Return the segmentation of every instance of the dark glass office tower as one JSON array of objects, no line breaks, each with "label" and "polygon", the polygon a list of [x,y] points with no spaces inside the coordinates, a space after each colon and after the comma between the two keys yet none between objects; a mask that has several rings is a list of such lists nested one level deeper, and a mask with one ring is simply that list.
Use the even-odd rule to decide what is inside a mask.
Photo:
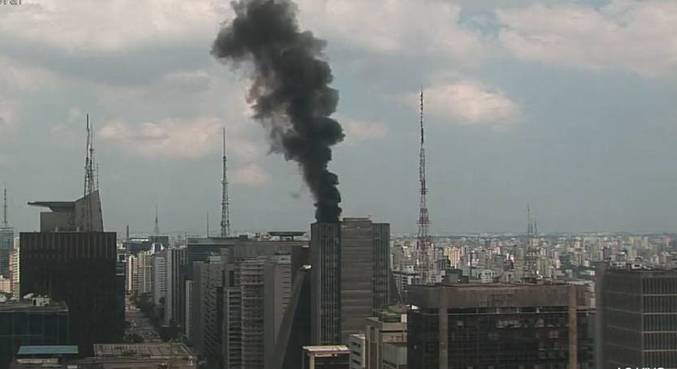
[{"label": "dark glass office tower", "polygon": [[587,301],[585,287],[561,284],[455,284],[430,286],[410,286],[408,297],[412,306],[408,312],[407,323],[407,360],[409,369],[441,369],[462,368],[485,369],[593,369],[594,360],[593,347],[593,310]]},{"label": "dark glass office tower", "polygon": [[[20,232],[21,257],[20,262],[22,294],[34,293],[48,296],[54,300],[66,302],[70,312],[70,331],[73,342],[79,346],[80,353],[84,355],[92,354],[93,343],[115,342],[122,337],[124,326],[124,300],[120,298],[122,285],[119,281],[117,266],[116,233],[102,231],[98,192],[94,192],[75,202],[43,202],[34,204],[54,209],[54,213],[41,213],[41,232]],[[95,214],[88,218],[81,215],[88,213]]]},{"label": "dark glass office tower", "polygon": [[347,342],[347,337],[364,329],[365,319],[390,302],[389,224],[377,224],[366,218],[345,218],[339,223],[316,223],[311,226],[311,310],[312,342],[317,345]]},{"label": "dark glass office tower", "polygon": [[596,296],[598,320],[597,335],[598,368],[603,369],[623,367],[652,367],[677,368],[677,270],[646,269],[636,265],[621,265],[612,267],[605,263],[600,263],[597,268]]}]

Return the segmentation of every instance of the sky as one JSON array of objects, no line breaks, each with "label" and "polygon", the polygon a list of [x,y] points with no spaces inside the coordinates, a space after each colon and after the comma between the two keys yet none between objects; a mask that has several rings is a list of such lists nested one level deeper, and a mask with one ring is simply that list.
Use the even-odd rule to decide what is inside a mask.
[{"label": "sky", "polygon": [[[335,116],[346,130],[346,140],[336,146],[330,168],[339,175],[344,216],[369,216],[375,221],[391,223],[393,233],[415,232],[418,212],[418,90],[424,89],[431,231],[436,234],[471,232],[518,232],[526,230],[526,205],[531,204],[542,232],[628,231],[633,232],[677,232],[677,4],[672,0],[554,1],[550,0],[296,0],[300,27],[327,41],[324,57],[330,62],[341,99]],[[105,227],[121,233],[128,223],[133,234],[151,233],[157,204],[162,232],[205,234],[207,213],[215,234],[220,216],[221,128],[227,128],[232,229],[236,231],[307,230],[314,217],[313,199],[301,179],[297,165],[270,151],[264,130],[253,118],[245,96],[250,82],[246,66],[237,69],[216,60],[208,53],[219,29],[234,17],[229,1],[125,0],[23,0],[20,6],[0,5],[0,181],[8,185],[10,222],[19,232],[39,229],[39,209],[25,205],[34,200],[74,200],[82,195],[84,171],[85,113],[93,121]]]}]

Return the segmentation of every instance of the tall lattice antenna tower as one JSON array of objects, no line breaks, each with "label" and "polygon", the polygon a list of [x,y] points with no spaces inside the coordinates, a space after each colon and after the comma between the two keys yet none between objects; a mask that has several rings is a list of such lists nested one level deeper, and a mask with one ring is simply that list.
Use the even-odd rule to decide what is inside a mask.
[{"label": "tall lattice antenna tower", "polygon": [[228,187],[227,174],[227,166],[226,143],[226,131],[224,126],[223,131],[223,154],[222,158],[223,162],[222,179],[222,189],[221,212],[221,221],[220,225],[221,229],[221,237],[226,237],[230,236],[230,224],[229,201]]},{"label": "tall lattice antenna tower", "polygon": [[527,205],[527,218],[528,222],[527,233],[527,241],[525,259],[525,277],[529,280],[534,280],[539,277],[538,264],[538,260],[540,253],[537,237],[537,224],[534,216],[532,218],[532,213],[529,205]]},{"label": "tall lattice antenna tower", "polygon": [[84,192],[84,196],[85,196],[93,192],[97,189],[97,185],[95,177],[95,170],[94,147],[94,140],[93,131],[91,128],[89,120],[89,116],[87,113],[86,118],[86,148],[85,169]]},{"label": "tall lattice antenna tower", "polygon": [[417,250],[416,270],[421,283],[428,284],[435,283],[435,268],[432,239],[429,232],[430,224],[430,220],[427,205],[427,194],[428,190],[426,180],[426,165],[425,146],[424,123],[424,99],[423,90],[420,93],[420,137],[419,168],[419,179],[420,183],[419,204],[418,234],[417,239]]},{"label": "tall lattice antenna tower", "polygon": [[7,208],[7,187],[5,184],[4,188],[3,197],[3,224],[6,229],[8,227]]},{"label": "tall lattice antenna tower", "polygon": [[159,222],[158,211],[158,207],[156,204],[155,208],[155,212],[154,227],[153,232],[155,236],[161,235],[160,234]]}]

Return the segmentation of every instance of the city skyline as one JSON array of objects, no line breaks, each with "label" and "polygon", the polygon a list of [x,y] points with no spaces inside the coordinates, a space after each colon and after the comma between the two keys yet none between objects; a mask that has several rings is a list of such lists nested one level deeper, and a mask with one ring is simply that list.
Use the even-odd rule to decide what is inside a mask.
[{"label": "city skyline", "polygon": [[[417,92],[422,86],[427,96],[426,118],[431,234],[471,232],[524,232],[526,203],[534,206],[542,232],[593,231],[677,232],[677,176],[671,159],[677,152],[669,140],[675,132],[675,50],[668,47],[676,32],[675,5],[666,1],[583,1],[571,4],[560,1],[514,1],[508,7],[497,1],[389,2],[378,7],[382,16],[372,20],[375,5],[356,1],[339,4],[299,1],[300,27],[309,28],[328,42],[326,54],[334,69],[334,84],[342,96],[336,116],[347,131],[346,141],[336,146],[330,169],[340,174],[343,214],[391,222],[393,233],[415,233],[417,214]],[[310,194],[299,177],[296,165],[268,152],[263,130],[252,119],[244,97],[248,82],[208,55],[220,22],[233,17],[227,2],[176,3],[166,9],[154,2],[91,11],[96,4],[87,1],[65,5],[50,1],[23,1],[22,5],[1,9],[0,29],[14,35],[0,41],[1,90],[0,99],[0,180],[8,184],[9,222],[18,231],[37,230],[36,212],[25,204],[31,200],[76,198],[81,192],[85,144],[84,117],[88,113],[94,125],[106,229],[122,233],[128,223],[133,233],[152,233],[155,204],[159,205],[160,227],[168,233],[203,233],[205,211],[214,214],[211,229],[217,230],[220,210],[221,128],[228,129],[230,195],[233,230],[309,229],[314,210]],[[131,33],[118,32],[120,21],[135,15],[153,17],[157,22],[136,22]],[[408,17],[434,20],[432,30],[401,21]],[[51,26],[34,27],[40,16],[49,17]],[[575,16],[576,25],[557,20],[563,14]],[[534,43],[538,40],[560,39],[561,43]],[[584,29],[591,37],[581,37],[576,29]],[[365,37],[350,37],[360,31]]]}]

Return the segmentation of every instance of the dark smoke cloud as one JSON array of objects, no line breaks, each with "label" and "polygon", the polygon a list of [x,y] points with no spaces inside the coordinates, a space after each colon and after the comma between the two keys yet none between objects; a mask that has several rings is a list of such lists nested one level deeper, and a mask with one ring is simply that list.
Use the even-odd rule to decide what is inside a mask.
[{"label": "dark smoke cloud", "polygon": [[332,157],[331,146],[343,140],[344,134],[338,122],[330,117],[335,111],[338,101],[338,91],[329,87],[333,79],[330,66],[322,58],[325,41],[315,38],[310,31],[299,31],[296,19],[296,5],[288,0],[239,0],[232,3],[237,17],[219,33],[210,53],[220,60],[231,62],[238,66],[242,61],[254,65],[253,82],[248,95],[255,112],[254,118],[261,122],[270,134],[272,150],[282,152],[287,160],[293,160],[299,163],[305,180],[316,200],[316,218],[318,222],[337,222],[341,212],[337,176],[328,170],[327,166]]}]

